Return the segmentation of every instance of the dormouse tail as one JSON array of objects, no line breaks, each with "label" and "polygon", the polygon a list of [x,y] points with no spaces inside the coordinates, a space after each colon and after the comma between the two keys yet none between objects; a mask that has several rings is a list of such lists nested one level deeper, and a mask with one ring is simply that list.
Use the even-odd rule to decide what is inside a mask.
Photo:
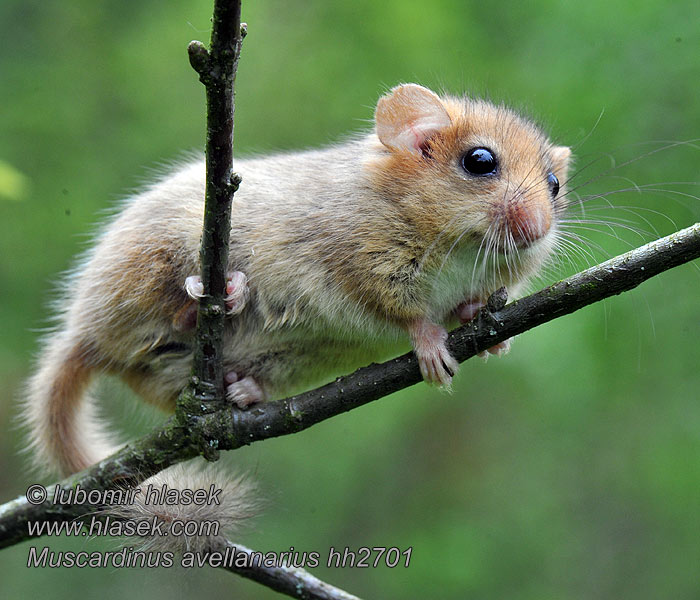
[{"label": "dormouse tail", "polygon": [[144,481],[127,501],[112,505],[107,509],[109,513],[123,520],[138,524],[145,521],[152,526],[143,528],[150,533],[138,541],[128,537],[128,544],[140,546],[140,550],[178,553],[223,551],[228,537],[234,536],[258,514],[266,504],[260,497],[258,487],[254,480],[244,474],[232,474],[217,466],[211,465],[202,468],[201,462],[175,465]]},{"label": "dormouse tail", "polygon": [[94,353],[88,344],[76,340],[65,331],[49,337],[25,389],[24,410],[24,419],[30,430],[30,451],[37,466],[43,471],[56,470],[65,475],[81,470],[112,453],[107,433],[103,432],[93,413],[93,406],[87,397],[87,391],[96,364]]}]

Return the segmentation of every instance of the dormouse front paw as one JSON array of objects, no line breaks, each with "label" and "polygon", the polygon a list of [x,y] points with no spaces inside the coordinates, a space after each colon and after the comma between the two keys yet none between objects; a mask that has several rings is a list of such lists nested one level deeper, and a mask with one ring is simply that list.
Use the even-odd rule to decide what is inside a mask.
[{"label": "dormouse front paw", "polygon": [[[472,320],[485,303],[473,300],[468,300],[460,303],[454,311],[461,324],[467,323]],[[478,354],[479,358],[487,359],[489,355],[501,356],[507,354],[510,350],[511,344],[514,338],[510,338],[497,344]]]},{"label": "dormouse front paw", "polygon": [[414,350],[418,360],[421,373],[426,382],[436,384],[447,388],[451,386],[452,378],[459,368],[459,364],[452,356],[446,346],[447,332],[442,326],[433,323],[426,319],[422,319],[411,324],[409,328]]}]

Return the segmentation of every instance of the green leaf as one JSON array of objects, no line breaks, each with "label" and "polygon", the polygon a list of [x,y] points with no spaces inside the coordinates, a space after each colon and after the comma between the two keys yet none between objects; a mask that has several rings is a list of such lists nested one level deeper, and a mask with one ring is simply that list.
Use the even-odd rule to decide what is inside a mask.
[{"label": "green leaf", "polygon": [[0,200],[21,201],[27,197],[30,184],[29,179],[22,173],[5,161],[0,160]]}]

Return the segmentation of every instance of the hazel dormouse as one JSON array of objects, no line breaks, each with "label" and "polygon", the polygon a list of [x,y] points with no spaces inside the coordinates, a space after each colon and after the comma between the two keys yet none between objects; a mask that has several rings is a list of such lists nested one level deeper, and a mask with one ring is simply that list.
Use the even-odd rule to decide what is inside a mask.
[{"label": "hazel dormouse", "polygon": [[[374,130],[351,140],[320,149],[236,160],[234,167],[244,178],[232,208],[224,361],[227,396],[240,407],[296,393],[372,362],[400,353],[411,343],[425,381],[448,387],[459,366],[446,348],[447,327],[470,319],[493,291],[505,285],[513,296],[549,260],[556,246],[558,222],[566,206],[564,188],[571,150],[553,144],[536,125],[505,107],[466,97],[441,96],[415,83],[397,86],[376,103]],[[204,161],[189,162],[125,202],[65,281],[55,328],[47,335],[27,387],[25,412],[38,463],[68,474],[86,467],[111,453],[108,437],[94,416],[87,390],[95,375],[118,375],[145,400],[171,411],[191,372],[197,297],[202,293],[198,262],[205,187]],[[508,349],[507,341],[489,350],[498,354]]]}]

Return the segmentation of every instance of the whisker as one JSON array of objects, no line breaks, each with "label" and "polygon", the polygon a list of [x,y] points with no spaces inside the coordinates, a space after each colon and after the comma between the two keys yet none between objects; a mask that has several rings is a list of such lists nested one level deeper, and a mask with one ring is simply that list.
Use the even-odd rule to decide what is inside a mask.
[{"label": "whisker", "polygon": [[475,257],[474,262],[470,284],[470,290],[474,290],[474,283],[477,270],[477,265],[481,252],[484,247],[484,244],[487,239],[492,225],[491,224],[487,230],[486,235],[482,239],[479,246],[477,253]]},{"label": "whisker", "polygon": [[[612,173],[614,170],[619,169],[644,159],[648,157],[675,147],[686,145],[696,148],[695,143],[700,140],[697,139],[686,141],[682,141],[670,142],[663,146],[637,156],[619,164],[615,164],[610,168],[597,176],[589,179],[583,183],[576,186],[571,190],[578,189]],[[581,171],[580,169],[576,174],[569,179],[567,183],[573,180]],[[615,158],[609,155],[613,162]]]},{"label": "whisker", "polygon": [[[575,218],[561,221],[560,222],[565,230],[572,225],[577,228],[587,226],[597,226],[606,227],[611,230],[618,227],[633,233],[643,239],[645,239],[652,234],[652,232],[641,229],[636,225],[621,221],[617,221],[605,219],[577,219],[572,215]],[[589,230],[600,231],[593,227],[588,227]],[[654,232],[658,236],[658,232]]]},{"label": "whisker", "polygon": [[586,264],[590,266],[589,259],[594,263],[598,262],[591,249],[592,248],[599,252],[603,255],[607,254],[604,248],[599,244],[589,239],[583,235],[575,234],[571,232],[562,232],[562,236],[561,243],[567,247],[570,251],[577,251]]},{"label": "whisker", "polygon": [[[582,229],[587,231],[591,231],[599,234],[607,236],[618,241],[622,243],[627,247],[634,248],[635,244],[619,236],[619,235],[614,228],[610,227],[610,231],[608,231],[591,227],[582,226],[582,227],[576,229]],[[639,232],[634,231],[634,233],[640,235]]]},{"label": "whisker", "polygon": [[601,121],[605,111],[604,107],[600,113],[595,123],[592,128],[584,138],[572,146],[572,150],[576,149],[583,145],[591,136],[595,131]]}]

